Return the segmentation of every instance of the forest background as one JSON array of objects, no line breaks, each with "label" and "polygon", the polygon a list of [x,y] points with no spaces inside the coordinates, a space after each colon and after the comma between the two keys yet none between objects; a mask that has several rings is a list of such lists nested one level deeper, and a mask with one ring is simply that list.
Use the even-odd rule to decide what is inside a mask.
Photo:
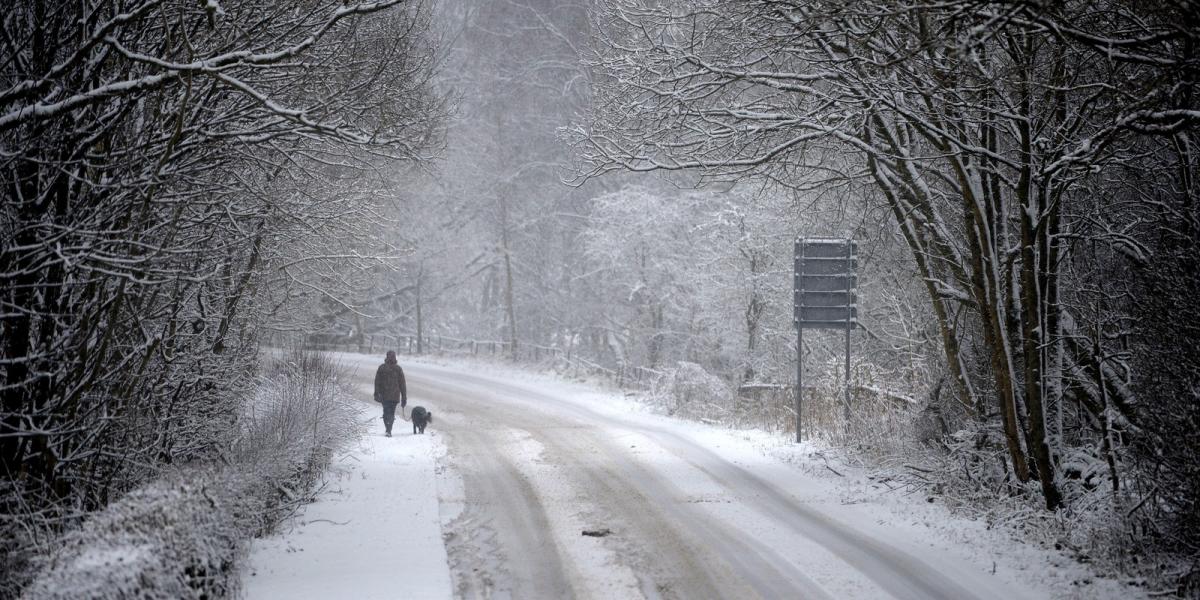
[{"label": "forest background", "polygon": [[[227,2],[180,6],[155,1],[69,4],[18,3],[3,19],[0,121],[5,196],[0,234],[2,507],[6,557],[26,557],[113,500],[179,464],[223,462],[262,372],[260,349],[288,343],[410,351],[490,352],[641,387],[672,413],[794,433],[795,331],[791,324],[792,243],[797,236],[846,236],[859,240],[859,317],[849,382],[840,372],[842,341],[836,334],[806,336],[805,432],[909,485],[930,489],[1025,536],[1184,591],[1200,589],[1200,388],[1197,146],[1200,9],[1194,1],[944,2],[638,1],[574,3],[481,0],[461,3],[383,2],[342,5]],[[844,385],[852,387],[849,420],[840,404]]]}]

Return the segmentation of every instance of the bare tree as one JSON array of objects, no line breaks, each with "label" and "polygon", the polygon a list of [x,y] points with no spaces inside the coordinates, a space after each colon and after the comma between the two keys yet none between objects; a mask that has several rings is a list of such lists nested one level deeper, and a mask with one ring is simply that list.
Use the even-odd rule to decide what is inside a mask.
[{"label": "bare tree", "polygon": [[301,267],[367,257],[335,242],[375,209],[362,193],[332,191],[348,169],[362,170],[385,160],[420,161],[436,137],[442,103],[429,87],[434,49],[425,35],[430,12],[423,4],[396,0],[342,3],[179,2],[131,1],[71,3],[19,2],[6,8],[0,33],[0,167],[4,183],[0,222],[0,458],[0,509],[7,556],[29,556],[11,549],[31,540],[15,534],[32,514],[68,519],[102,505],[167,462],[214,457],[257,359],[256,331],[270,312],[266,287],[284,279],[286,296],[304,288],[331,294]]},{"label": "bare tree", "polygon": [[[916,261],[941,332],[941,342],[958,397],[982,419],[998,412],[1010,466],[1018,482],[1037,478],[1048,509],[1063,504],[1060,467],[1062,401],[1067,392],[1099,419],[1108,407],[1134,420],[1138,401],[1127,372],[1108,362],[1094,366],[1095,334],[1070,307],[1077,290],[1062,288],[1081,249],[1069,243],[1078,228],[1098,214],[1135,223],[1140,208],[1128,209],[1126,197],[1095,192],[1105,170],[1127,162],[1160,165],[1165,153],[1137,145],[1139,135],[1192,131],[1196,120],[1188,69],[1194,69],[1194,18],[1185,6],[1165,5],[1142,9],[1114,0],[1037,5],[966,0],[958,2],[809,3],[791,1],[672,3],[611,2],[601,8],[595,109],[589,128],[575,130],[584,178],[612,171],[698,171],[706,178],[733,178],[756,173],[804,190],[850,186],[888,206]],[[1117,227],[1089,238],[1120,253],[1129,245]],[[977,330],[982,354],[973,355],[969,339]],[[1105,403],[1093,401],[1104,390]]]}]

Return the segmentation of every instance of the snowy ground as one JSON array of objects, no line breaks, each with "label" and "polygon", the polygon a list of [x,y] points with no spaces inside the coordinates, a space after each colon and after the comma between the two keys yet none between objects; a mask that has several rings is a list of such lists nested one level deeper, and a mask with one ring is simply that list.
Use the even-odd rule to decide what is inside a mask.
[{"label": "snowy ground", "polygon": [[[438,493],[434,473],[445,449],[438,435],[383,437],[377,416],[364,405],[365,434],[362,440],[341,457],[325,481],[327,487],[315,503],[307,507],[281,535],[255,541],[243,581],[246,598],[303,600],[348,597],[363,599],[404,598],[450,598],[451,584],[438,516]],[[396,428],[403,432],[405,423],[399,422]]]},{"label": "snowy ground", "polygon": [[[411,405],[425,405],[436,417],[426,436],[413,436],[398,422],[396,438],[384,438],[374,405],[364,402],[368,432],[360,446],[340,460],[326,492],[281,535],[255,542],[245,580],[247,598],[387,597],[402,598],[691,598],[695,597],[914,598],[1132,598],[1142,591],[1094,577],[1060,554],[1016,543],[982,524],[956,517],[941,505],[887,490],[841,464],[834,476],[808,445],[797,446],[759,432],[733,431],[662,417],[617,393],[497,366],[406,361]],[[346,354],[340,358],[357,371],[364,400],[378,358]]]}]

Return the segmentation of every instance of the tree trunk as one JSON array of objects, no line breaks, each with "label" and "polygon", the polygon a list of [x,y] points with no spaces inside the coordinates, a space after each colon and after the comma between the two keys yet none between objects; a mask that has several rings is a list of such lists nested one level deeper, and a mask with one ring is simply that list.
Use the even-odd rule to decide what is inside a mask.
[{"label": "tree trunk", "polygon": [[423,266],[418,273],[415,289],[416,336],[416,352],[418,356],[424,354],[423,345],[423,331],[422,296],[421,286],[423,275]]},{"label": "tree trunk", "polygon": [[1030,474],[1018,424],[1018,407],[1016,393],[1015,369],[1005,325],[1005,305],[999,279],[999,258],[992,252],[996,248],[993,238],[996,224],[989,217],[993,212],[982,205],[989,199],[976,197],[974,189],[983,189],[972,186],[971,175],[963,164],[952,160],[963,196],[965,229],[971,258],[971,283],[982,321],[982,328],[997,392],[1004,433],[1014,473],[1020,482],[1029,481]]},{"label": "tree trunk", "polygon": [[[1050,337],[1044,316],[1048,310],[1058,310],[1044,304],[1043,289],[1057,266],[1045,263],[1047,247],[1044,243],[1047,233],[1038,234],[1049,200],[1047,190],[1037,186],[1034,175],[1031,123],[1028,118],[1018,122],[1021,166],[1017,194],[1019,202],[1020,252],[1020,295],[1022,318],[1022,352],[1024,364],[1024,395],[1028,425],[1028,440],[1047,508],[1054,511],[1062,504],[1062,498],[1057,486],[1057,471],[1052,464],[1050,448],[1046,440],[1044,398],[1045,370],[1044,366],[1045,352]],[[1031,76],[1027,66],[1019,90],[1021,95],[1020,108],[1024,115],[1032,115],[1030,80]],[[1023,46],[1025,56],[1031,56],[1030,40],[1026,39]]]},{"label": "tree trunk", "polygon": [[1037,246],[1035,227],[1031,213],[1041,214],[1035,200],[1033,206],[1023,204],[1020,217],[1022,246],[1021,291],[1023,310],[1023,345],[1025,401],[1029,426],[1029,445],[1037,470],[1047,508],[1054,511],[1061,505],[1062,499],[1057,487],[1056,474],[1050,459],[1050,452],[1045,433],[1045,414],[1043,404],[1044,371],[1042,362],[1045,333],[1043,329],[1044,321],[1041,317],[1041,297],[1038,273]]},{"label": "tree trunk", "polygon": [[506,197],[502,193],[500,197],[501,219],[501,247],[503,256],[505,273],[505,299],[510,359],[516,362],[518,355],[518,341],[516,325],[514,300],[510,242],[509,240],[508,205]]}]

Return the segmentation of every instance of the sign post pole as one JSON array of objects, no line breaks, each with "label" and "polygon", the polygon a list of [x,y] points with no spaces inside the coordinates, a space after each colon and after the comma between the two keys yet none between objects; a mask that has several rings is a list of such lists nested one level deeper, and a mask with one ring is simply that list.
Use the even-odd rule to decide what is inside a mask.
[{"label": "sign post pole", "polygon": [[803,336],[803,327],[797,327],[797,381],[795,395],[796,419],[796,442],[800,443],[802,439],[801,427],[802,423],[801,413],[802,409],[803,379],[803,356],[802,352]]},{"label": "sign post pole", "polygon": [[850,404],[850,354],[851,344],[850,337],[852,325],[848,322],[846,326],[845,345],[845,379],[844,402],[844,418],[848,428],[851,417]]},{"label": "sign post pole", "polygon": [[[795,309],[794,323],[797,330],[797,377],[795,394],[796,428],[796,442],[800,443],[802,439],[802,410],[803,388],[803,328],[800,322],[800,309],[798,305]],[[803,292],[801,273],[803,258],[803,244],[798,238],[795,244],[795,271],[794,276],[795,302],[802,302]]]},{"label": "sign post pole", "polygon": [[[844,403],[844,417],[847,428],[849,428],[850,418],[850,368],[851,330],[855,319],[853,315],[855,298],[851,292],[852,286],[848,286],[848,300],[851,302],[846,321],[845,340],[845,380]],[[847,239],[846,250],[847,264],[854,265],[856,257],[854,244]]]}]

